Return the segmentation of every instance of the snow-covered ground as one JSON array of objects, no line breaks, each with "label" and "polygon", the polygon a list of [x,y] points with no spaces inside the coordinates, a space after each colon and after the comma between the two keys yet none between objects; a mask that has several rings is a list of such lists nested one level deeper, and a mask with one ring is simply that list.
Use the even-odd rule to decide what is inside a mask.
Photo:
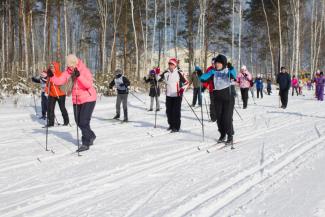
[{"label": "snow-covered ground", "polygon": [[[76,156],[76,129],[72,119],[71,98],[67,101],[72,127],[59,126],[49,129],[49,152],[45,151],[45,130],[41,126],[45,123],[36,118],[32,97],[22,96],[17,99],[6,99],[0,107],[0,217],[22,216],[43,217],[84,217],[88,216],[105,217],[152,217],[209,216],[258,217],[262,216],[283,217],[325,217],[325,104],[314,100],[310,92],[306,96],[290,97],[288,110],[279,109],[278,95],[266,96],[262,99],[256,100],[256,106],[251,99],[247,110],[237,108],[244,120],[240,120],[234,112],[235,142],[235,151],[220,146],[209,148],[219,136],[215,123],[207,122],[206,110],[204,108],[205,128],[205,143],[202,143],[201,126],[183,99],[182,110],[182,129],[180,133],[170,134],[166,131],[167,124],[164,109],[158,113],[157,128],[153,129],[154,121],[154,113],[146,111],[146,106],[131,95],[129,97],[129,124],[123,124],[109,120],[115,113],[114,97],[103,97],[98,100],[91,124],[97,136],[94,146],[80,157]],[[141,99],[149,102],[147,94],[137,94]],[[59,122],[63,122],[58,107],[56,112]],[[187,99],[191,101],[191,93],[187,92]],[[196,112],[200,117],[200,108],[195,108]],[[208,147],[211,153],[205,152]],[[41,109],[37,106],[38,114]]]}]

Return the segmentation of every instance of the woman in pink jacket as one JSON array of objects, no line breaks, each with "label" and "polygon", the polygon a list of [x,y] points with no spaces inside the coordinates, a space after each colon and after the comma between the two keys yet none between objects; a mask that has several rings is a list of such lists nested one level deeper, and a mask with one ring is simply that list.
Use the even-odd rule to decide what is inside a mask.
[{"label": "woman in pink jacket", "polygon": [[82,145],[78,148],[77,152],[81,152],[89,149],[89,146],[93,145],[93,143],[96,138],[95,133],[91,130],[90,126],[90,122],[93,111],[95,107],[97,95],[95,88],[93,86],[93,79],[92,75],[90,71],[83,62],[74,55],[72,53],[66,57],[67,68],[60,77],[51,77],[52,82],[57,85],[65,85],[69,86],[67,96],[72,92],[72,97],[74,112],[75,120],[78,126],[82,132]]},{"label": "woman in pink jacket", "polygon": [[251,73],[248,71],[246,66],[244,64],[241,68],[240,72],[237,77],[237,81],[240,87],[243,104],[243,109],[245,109],[247,108],[248,98],[248,93],[250,86],[251,88],[252,77]]},{"label": "woman in pink jacket", "polygon": [[292,89],[292,96],[294,96],[294,91],[296,91],[297,97],[299,95],[298,92],[299,82],[295,75],[293,75],[291,83]]}]

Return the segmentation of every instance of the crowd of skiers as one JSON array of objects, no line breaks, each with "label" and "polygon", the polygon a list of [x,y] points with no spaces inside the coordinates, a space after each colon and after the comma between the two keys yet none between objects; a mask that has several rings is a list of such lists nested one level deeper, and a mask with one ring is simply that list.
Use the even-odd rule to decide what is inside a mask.
[{"label": "crowd of skiers", "polygon": [[[160,107],[159,98],[161,94],[160,82],[165,85],[166,103],[166,111],[168,127],[167,129],[174,133],[179,131],[181,127],[181,109],[184,92],[190,87],[193,86],[193,98],[191,104],[185,99],[190,107],[195,107],[197,103],[202,109],[203,99],[203,94],[206,89],[209,94],[210,101],[209,110],[210,120],[217,123],[218,130],[220,135],[217,143],[224,143],[227,145],[233,145],[234,128],[233,125],[233,114],[235,107],[235,98],[239,96],[236,91],[236,87],[240,88],[241,97],[243,104],[242,108],[247,110],[249,95],[250,92],[255,104],[254,93],[254,88],[256,88],[257,98],[263,98],[264,86],[263,77],[259,74],[254,78],[245,65],[242,66],[238,74],[226,56],[220,54],[212,60],[211,65],[204,72],[199,66],[195,66],[194,71],[189,73],[187,77],[180,68],[179,61],[175,58],[171,58],[168,62],[168,68],[161,73],[160,68],[156,67],[149,71],[148,75],[143,78],[144,82],[149,84],[150,107],[148,111],[160,112]],[[66,56],[66,61],[67,65],[65,71],[61,73],[59,63],[53,62],[37,77],[32,78],[33,81],[41,84],[42,90],[41,96],[42,114],[41,118],[47,120],[46,128],[53,127],[56,119],[54,111],[57,101],[64,121],[63,125],[69,125],[69,117],[65,105],[66,96],[72,95],[73,108],[75,121],[82,134],[82,143],[80,147],[78,143],[78,152],[88,150],[96,138],[95,133],[91,130],[90,123],[91,117],[95,107],[97,94],[93,84],[93,78],[91,72],[82,61],[73,54]],[[128,122],[128,100],[129,88],[131,84],[129,79],[125,76],[122,70],[116,69],[114,79],[108,84],[111,90],[114,86],[117,92],[116,103],[116,114],[112,119],[120,119],[121,113],[121,103],[123,106],[123,122]],[[276,78],[278,85],[281,108],[285,109],[288,104],[288,96],[291,88],[292,96],[296,93],[297,95],[302,94],[302,89],[303,83],[294,76],[291,78],[285,67],[282,67]],[[318,100],[323,100],[325,80],[323,72],[317,71],[313,81],[307,84],[308,89],[310,84],[315,83],[315,94]],[[271,77],[267,77],[266,82],[266,92],[269,96],[272,92],[272,81]],[[194,113],[196,112],[191,108]]]}]

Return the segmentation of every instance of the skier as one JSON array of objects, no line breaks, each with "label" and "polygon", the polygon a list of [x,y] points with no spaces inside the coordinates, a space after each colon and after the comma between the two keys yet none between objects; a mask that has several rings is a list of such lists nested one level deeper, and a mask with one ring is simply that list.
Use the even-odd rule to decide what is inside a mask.
[{"label": "skier", "polygon": [[92,115],[93,111],[95,107],[97,95],[95,88],[93,86],[93,77],[90,71],[83,62],[74,55],[72,53],[66,57],[66,61],[67,67],[60,77],[53,76],[53,74],[48,74],[52,82],[56,85],[61,85],[72,82],[73,86],[71,87],[74,115],[77,126],[81,129],[82,135],[82,144],[76,152],[80,152],[88,150],[89,146],[93,145],[94,141],[96,137],[95,133],[91,130],[90,126],[90,122]]},{"label": "skier", "polygon": [[160,88],[158,84],[160,70],[159,68],[155,68],[149,71],[149,78],[145,77],[144,76],[144,80],[146,83],[150,83],[150,88],[149,95],[151,99],[150,103],[150,107],[149,111],[153,111],[153,108],[154,100],[156,100],[156,111],[160,111],[160,105],[159,100],[160,92]]},{"label": "skier", "polygon": [[128,110],[127,106],[128,92],[129,94],[128,87],[130,86],[130,82],[127,77],[123,76],[123,73],[121,69],[117,69],[115,72],[115,78],[110,82],[109,87],[111,90],[115,84],[115,86],[117,90],[116,109],[116,115],[112,118],[115,119],[119,119],[120,117],[120,109],[121,103],[123,104],[123,108],[124,116],[123,122],[128,122]]},{"label": "skier", "polygon": [[45,92],[46,84],[47,80],[47,76],[46,71],[44,71],[39,75],[41,76],[35,77],[37,76],[32,77],[32,81],[35,83],[40,83],[41,87],[41,100],[42,116],[39,118],[45,120],[46,118],[47,108],[48,102],[48,98],[46,93]]},{"label": "skier", "polygon": [[264,84],[263,86],[263,81],[260,74],[258,75],[257,76],[257,77],[254,82],[256,86],[257,93],[257,97],[258,99],[260,94],[262,99],[263,97],[263,88]]},{"label": "skier", "polygon": [[[203,83],[203,89],[208,89],[209,93],[210,101],[210,117],[212,122],[214,122],[216,121],[216,117],[214,103],[214,93],[213,95],[214,85],[213,80],[208,80],[208,81]],[[211,66],[206,69],[205,73],[209,73],[210,71],[215,69],[215,58],[212,58],[211,62]]]},{"label": "skier", "polygon": [[[59,106],[64,122],[63,126],[67,126],[69,123],[69,118],[68,113],[65,106],[66,94],[61,88],[59,85],[57,85],[51,81],[48,80],[46,84],[46,91],[49,97],[48,98],[48,127],[53,127],[54,125],[55,113],[55,106],[57,101],[59,105]],[[60,77],[62,74],[59,63],[55,62],[52,62],[49,67],[47,73],[47,75],[52,75],[56,78]]]},{"label": "skier", "polygon": [[225,55],[219,54],[215,59],[215,68],[206,73],[201,76],[201,81],[206,82],[213,79],[214,87],[213,93],[214,97],[214,107],[217,121],[218,129],[220,133],[220,138],[219,136],[218,143],[225,142],[226,136],[227,135],[226,145],[233,145],[233,137],[234,133],[233,124],[233,114],[235,99],[235,94],[232,90],[231,85],[231,80],[235,80],[236,76],[233,70],[228,70],[227,65],[227,59]]},{"label": "skier", "polygon": [[240,72],[237,77],[237,82],[238,82],[240,87],[243,104],[243,109],[245,109],[247,108],[248,100],[248,92],[251,86],[252,78],[253,80],[251,73],[248,71],[246,66],[244,64],[241,68]]},{"label": "skier", "polygon": [[193,83],[193,94],[192,107],[196,107],[195,106],[198,99],[198,105],[201,106],[202,106],[202,90],[201,83],[199,79],[199,78],[202,74],[202,70],[199,66],[195,66],[195,71],[191,73],[190,72],[189,79],[189,85],[187,86],[191,86]]},{"label": "skier", "polygon": [[168,62],[168,69],[161,76],[160,81],[164,81],[166,85],[166,110],[167,118],[169,126],[167,130],[171,130],[172,133],[179,132],[181,124],[181,109],[182,97],[185,90],[187,88],[188,82],[183,74],[179,70],[178,62],[176,58],[171,58]]},{"label": "skier", "polygon": [[317,95],[317,100],[319,101],[323,101],[324,89],[325,82],[325,78],[323,72],[319,72],[321,73],[319,75],[317,79],[316,77],[316,83],[317,91],[316,89]]},{"label": "skier", "polygon": [[280,95],[282,105],[281,108],[286,109],[288,102],[288,96],[291,83],[291,79],[289,74],[287,72],[285,67],[281,67],[281,70],[277,77],[277,82],[279,85],[279,97]]},{"label": "skier", "polygon": [[267,82],[267,92],[269,96],[272,92],[272,82],[271,77],[268,77]]},{"label": "skier", "polygon": [[292,96],[294,96],[294,90],[296,92],[297,96],[299,95],[298,90],[299,84],[298,80],[294,74],[291,81],[292,91]]}]

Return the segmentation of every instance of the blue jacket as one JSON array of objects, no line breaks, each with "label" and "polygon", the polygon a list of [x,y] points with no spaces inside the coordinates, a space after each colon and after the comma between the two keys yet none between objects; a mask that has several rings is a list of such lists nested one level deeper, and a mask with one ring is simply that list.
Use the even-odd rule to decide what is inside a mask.
[{"label": "blue jacket", "polygon": [[263,89],[263,80],[261,78],[257,78],[255,79],[256,89],[259,89],[257,90]]}]

